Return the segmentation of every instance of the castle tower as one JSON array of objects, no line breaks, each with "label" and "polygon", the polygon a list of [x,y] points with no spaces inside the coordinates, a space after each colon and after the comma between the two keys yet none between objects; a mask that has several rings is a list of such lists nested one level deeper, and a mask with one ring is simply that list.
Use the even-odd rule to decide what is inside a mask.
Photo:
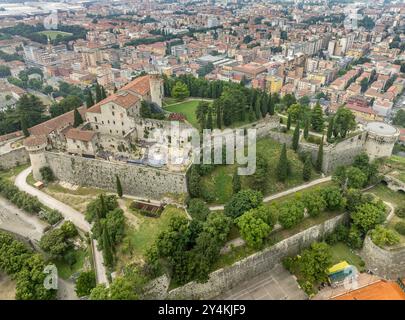
[{"label": "castle tower", "polygon": [[47,163],[44,151],[45,151],[47,144],[47,138],[44,136],[31,136],[24,140],[24,145],[29,154],[31,165],[33,169],[33,175],[34,179],[38,180],[42,179],[40,172],[41,168],[47,165]]},{"label": "castle tower", "polygon": [[150,88],[151,101],[156,104],[161,108],[162,108],[162,101],[164,93],[163,82],[163,80],[159,74],[155,72],[149,74]]},{"label": "castle tower", "polygon": [[367,135],[364,147],[366,153],[367,153],[371,160],[378,158],[391,156],[394,145],[398,138],[400,133],[398,129],[392,126],[382,122],[371,122],[366,125],[365,130],[367,131]]}]

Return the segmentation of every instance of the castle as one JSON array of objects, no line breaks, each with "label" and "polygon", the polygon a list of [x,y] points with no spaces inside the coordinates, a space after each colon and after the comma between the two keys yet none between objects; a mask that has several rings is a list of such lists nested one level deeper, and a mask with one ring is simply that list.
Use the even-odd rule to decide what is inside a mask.
[{"label": "castle", "polygon": [[[162,161],[164,146],[156,149],[156,140],[150,134],[153,129],[167,129],[170,125],[169,121],[143,118],[140,113],[143,100],[159,109],[162,105],[163,91],[163,81],[158,74],[150,74],[135,79],[105,99],[87,109],[81,106],[78,110],[84,121],[80,126],[74,128],[74,111],[69,112],[28,129],[31,137],[24,139],[24,146],[21,146],[23,135],[17,132],[0,138],[0,160],[4,169],[29,160],[33,169],[33,175],[36,180],[42,180],[41,168],[50,167],[57,179],[76,185],[100,188],[114,192],[116,187],[116,177],[120,178],[124,193],[148,199],[160,199],[168,195],[187,194],[186,173],[190,163],[190,150],[185,147],[187,142],[183,141],[178,155],[179,163],[171,164]],[[340,165],[350,165],[356,155],[366,152],[371,159],[389,156],[400,133],[396,128],[381,122],[370,122],[358,132],[335,144],[324,144],[323,172],[329,174]],[[280,131],[280,120],[277,116],[268,117],[245,127],[255,127],[258,138],[269,137],[281,143],[291,144],[292,137]],[[299,147],[301,151],[309,152],[315,162],[318,151],[318,145],[301,141]],[[192,128],[186,123],[180,123],[180,130]],[[170,136],[163,135],[163,139],[170,140]]]}]

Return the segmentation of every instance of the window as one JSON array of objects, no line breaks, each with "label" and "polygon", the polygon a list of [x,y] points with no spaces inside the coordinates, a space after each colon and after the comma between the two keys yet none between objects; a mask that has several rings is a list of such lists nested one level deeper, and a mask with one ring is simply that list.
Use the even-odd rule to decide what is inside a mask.
[{"label": "window", "polygon": [[108,124],[110,124],[110,121],[108,119]]},{"label": "window", "polygon": [[112,130],[110,128],[110,133],[112,133]]},{"label": "window", "polygon": [[94,117],[94,121],[97,122],[97,117]]},{"label": "window", "polygon": [[98,125],[96,125],[95,128],[98,129],[99,129]]},{"label": "window", "polygon": [[104,121],[102,121],[102,124],[104,124]]},{"label": "window", "polygon": [[121,122],[122,126],[124,126],[124,122]]},{"label": "window", "polygon": [[114,126],[115,125],[115,121],[113,121]]},{"label": "window", "polygon": [[124,137],[125,135],[125,131],[123,129],[122,134]]},{"label": "window", "polygon": [[115,114],[113,111],[112,113],[113,117]]}]

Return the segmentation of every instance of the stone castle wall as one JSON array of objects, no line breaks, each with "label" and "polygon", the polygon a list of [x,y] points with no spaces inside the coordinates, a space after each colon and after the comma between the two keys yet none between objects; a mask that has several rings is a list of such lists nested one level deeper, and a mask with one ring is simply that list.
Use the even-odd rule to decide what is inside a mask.
[{"label": "stone castle wall", "polygon": [[310,228],[279,242],[276,244],[241,260],[228,267],[217,270],[210,274],[209,279],[206,283],[191,282],[181,287],[176,288],[168,292],[165,299],[209,299],[215,297],[240,284],[249,279],[269,270],[279,263],[284,257],[297,254],[304,248],[309,246],[312,242],[320,240],[324,236],[334,230],[338,224],[347,220],[347,214],[342,214]]},{"label": "stone castle wall", "polygon": [[124,194],[133,195],[150,199],[159,199],[169,193],[174,194],[182,194],[187,192],[186,179],[185,173],[172,172],[164,170],[140,165],[111,162],[103,160],[90,159],[77,156],[73,156],[62,153],[55,153],[46,151],[45,155],[48,166],[49,165],[57,179],[77,185],[84,186],[101,188],[112,192],[116,192],[116,175],[120,178]]},{"label": "stone castle wall", "polygon": [[14,149],[5,153],[1,154],[0,155],[0,168],[6,170],[7,170],[18,165],[24,164],[29,162],[30,161],[28,153],[25,148],[26,147],[19,147],[21,148]]},{"label": "stone castle wall", "polygon": [[365,239],[363,247],[361,252],[361,256],[365,262],[368,269],[369,269],[379,276],[387,279],[396,280],[398,277],[403,278],[405,275],[405,247],[398,248],[394,249],[385,249],[381,248],[375,244],[368,235]]}]

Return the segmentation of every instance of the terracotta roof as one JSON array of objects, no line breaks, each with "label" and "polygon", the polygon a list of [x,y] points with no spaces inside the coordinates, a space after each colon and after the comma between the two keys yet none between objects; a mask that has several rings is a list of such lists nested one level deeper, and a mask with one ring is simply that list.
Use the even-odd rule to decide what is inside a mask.
[{"label": "terracotta roof", "polygon": [[34,135],[29,137],[24,140],[24,144],[26,147],[30,147],[37,146],[43,144],[47,144],[47,140],[46,136],[40,135],[36,136]]},{"label": "terracotta roof", "polygon": [[381,280],[364,287],[354,290],[342,295],[335,297],[334,300],[405,300],[405,293],[396,282],[390,281]]},{"label": "terracotta roof", "polygon": [[127,91],[123,91],[122,89],[116,93],[109,96],[105,99],[94,105],[88,109],[87,108],[87,112],[94,113],[101,113],[101,106],[107,103],[112,102],[113,102],[121,106],[126,109],[127,109],[132,106],[137,102],[140,100],[138,96]]},{"label": "terracotta roof", "polygon": [[[42,123],[35,126],[29,129],[29,132],[33,135],[47,135],[53,131],[63,128],[69,125],[72,125],[74,121],[74,110],[73,110],[66,113]],[[86,108],[83,106],[78,108],[78,110],[82,117],[84,117],[85,116]]]},{"label": "terracotta roof", "polygon": [[150,76],[148,75],[144,75],[146,76],[139,77],[135,79],[120,89],[120,91],[123,90],[129,90],[141,95],[146,95],[150,90],[150,86],[149,82]]},{"label": "terracotta roof", "polygon": [[87,141],[87,142],[92,140],[96,134],[94,131],[86,130],[82,130],[75,128],[73,128],[68,131],[67,131],[66,135],[65,135],[67,139],[70,139],[83,141]]},{"label": "terracotta roof", "polygon": [[18,131],[10,133],[0,136],[0,142],[2,142],[16,138],[22,137],[23,136],[23,132],[21,131]]}]

